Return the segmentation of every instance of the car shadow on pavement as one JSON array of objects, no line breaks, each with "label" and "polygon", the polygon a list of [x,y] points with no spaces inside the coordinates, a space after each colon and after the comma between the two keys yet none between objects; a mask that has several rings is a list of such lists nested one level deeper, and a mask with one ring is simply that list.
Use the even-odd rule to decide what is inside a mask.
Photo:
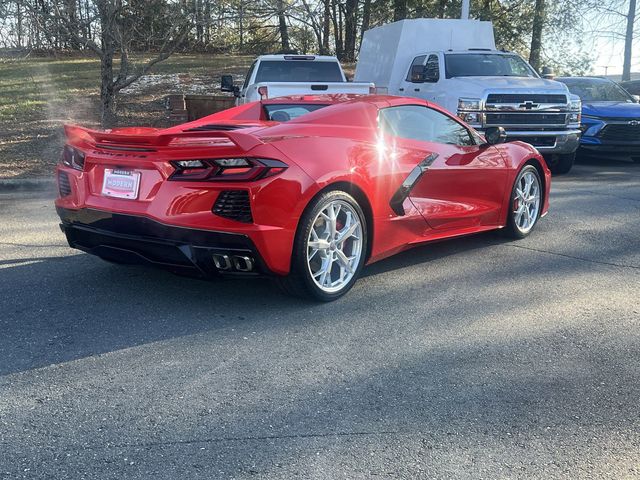
[{"label": "car shadow on pavement", "polygon": [[[232,278],[205,280],[177,276],[160,270],[139,266],[115,265],[83,253],[75,255],[49,258],[30,257],[4,260],[0,265],[3,281],[0,287],[1,305],[4,314],[0,322],[3,334],[0,338],[0,375],[4,375],[139,345],[216,329],[221,329],[279,318],[281,328],[295,324],[309,312],[329,312],[336,304],[340,309],[361,307],[362,292],[357,288],[334,304],[324,304],[285,295],[267,278],[240,279]],[[415,248],[365,268],[362,279],[356,284],[365,282],[366,277],[417,266],[463,252],[484,248],[499,240],[495,234],[483,234]],[[348,307],[354,301],[357,307]]]}]

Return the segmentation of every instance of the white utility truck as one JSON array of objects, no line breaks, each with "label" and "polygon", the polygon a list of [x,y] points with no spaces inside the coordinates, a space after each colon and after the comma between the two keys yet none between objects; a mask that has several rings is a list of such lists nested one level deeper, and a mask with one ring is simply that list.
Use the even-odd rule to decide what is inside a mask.
[{"label": "white utility truck", "polygon": [[337,58],[332,56],[296,55],[264,55],[259,57],[251,64],[242,86],[235,86],[231,75],[223,75],[221,79],[221,91],[234,93],[237,105],[264,99],[294,95],[317,94],[368,94],[374,92],[374,85],[368,82],[360,83],[348,82]]},{"label": "white utility truck", "polygon": [[492,24],[486,21],[442,19],[416,19],[396,22],[365,31],[355,74],[355,81],[374,82],[378,92],[419,98],[436,103],[457,115],[480,132],[489,127],[501,126],[505,128],[508,141],[521,140],[533,145],[544,155],[551,169],[556,173],[566,173],[571,169],[580,138],[580,99],[569,92],[564,84],[541,78],[531,66],[517,54],[496,50]]}]

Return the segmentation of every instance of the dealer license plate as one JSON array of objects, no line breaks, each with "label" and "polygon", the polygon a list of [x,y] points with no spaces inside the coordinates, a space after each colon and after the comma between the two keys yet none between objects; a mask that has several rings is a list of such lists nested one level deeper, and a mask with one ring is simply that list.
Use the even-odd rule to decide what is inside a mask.
[{"label": "dealer license plate", "polygon": [[138,195],[140,179],[140,173],[125,170],[109,169],[105,169],[102,190],[102,194],[106,196],[129,199],[136,199]]}]

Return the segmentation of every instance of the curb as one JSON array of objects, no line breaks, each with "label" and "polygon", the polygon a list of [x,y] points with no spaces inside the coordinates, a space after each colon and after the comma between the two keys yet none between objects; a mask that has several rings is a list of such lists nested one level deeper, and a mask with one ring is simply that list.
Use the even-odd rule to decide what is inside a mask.
[{"label": "curb", "polygon": [[3,193],[17,191],[32,191],[37,190],[46,191],[55,189],[55,179],[52,175],[51,177],[37,177],[33,178],[5,179],[0,178],[0,193]]}]

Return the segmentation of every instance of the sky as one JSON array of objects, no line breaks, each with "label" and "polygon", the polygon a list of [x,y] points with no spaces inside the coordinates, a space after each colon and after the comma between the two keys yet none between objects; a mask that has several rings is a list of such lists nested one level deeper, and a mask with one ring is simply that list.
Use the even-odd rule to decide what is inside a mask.
[{"label": "sky", "polygon": [[[623,67],[624,40],[620,39],[614,39],[603,37],[599,37],[593,41],[595,56],[592,69],[595,75],[621,75]],[[635,41],[632,52],[632,67],[630,71],[640,73],[640,41]]]},{"label": "sky", "polygon": [[[623,35],[625,26],[624,19],[617,15],[605,16],[598,14],[593,14],[585,18],[585,24],[594,31],[590,33],[586,33],[583,37],[584,47],[589,48],[594,52],[594,59],[592,73],[596,75],[620,75],[623,69],[624,41]],[[640,74],[640,31],[637,27],[632,53],[632,66],[631,71]],[[639,18],[636,24],[640,23]]]}]

